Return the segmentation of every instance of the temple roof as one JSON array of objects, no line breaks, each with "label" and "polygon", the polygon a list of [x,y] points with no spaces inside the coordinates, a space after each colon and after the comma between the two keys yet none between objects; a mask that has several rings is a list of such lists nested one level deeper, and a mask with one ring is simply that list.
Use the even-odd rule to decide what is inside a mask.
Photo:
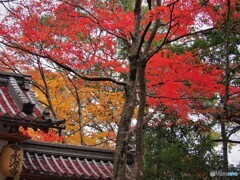
[{"label": "temple roof", "polygon": [[[10,133],[17,132],[20,125],[25,128],[30,127],[36,129],[40,129],[46,132],[48,131],[48,128],[55,128],[60,130],[65,128],[58,125],[65,121],[59,121],[57,122],[61,122],[56,124],[57,120],[52,119],[49,115],[49,113],[42,109],[42,108],[35,96],[34,92],[30,90],[30,83],[31,79],[29,75],[23,75],[4,72],[0,71],[0,123],[1,125],[0,130],[1,137],[4,138],[3,134],[7,136],[9,132]],[[15,142],[19,135],[12,139]],[[2,133],[6,131],[8,133]]]},{"label": "temple roof", "polygon": [[[30,127],[35,130],[40,129],[47,132],[49,128],[55,128],[60,131],[66,127],[60,125],[65,121],[61,120],[57,120],[52,118],[48,109],[42,109],[34,94],[30,89],[30,76],[8,73],[0,71],[0,140],[3,140],[11,142],[18,142],[22,147],[24,151],[24,157],[23,170],[20,177],[21,180],[40,180],[44,179],[49,180],[57,180],[62,179],[66,180],[93,179],[112,179],[114,155],[114,151],[105,149],[100,149],[82,146],[73,146],[61,144],[57,144],[29,141],[22,142],[27,139],[27,138],[19,132],[20,125],[24,128]],[[131,167],[133,163],[133,158],[132,154],[127,154],[127,172],[129,177],[131,173]]]},{"label": "temple roof", "polygon": [[[54,179],[91,179],[111,179],[111,177],[113,170],[114,151],[105,149],[101,149],[93,148],[82,146],[74,146],[59,144],[45,143],[39,142],[27,141],[21,144],[24,151],[24,156],[23,171],[21,175],[20,179],[24,180],[36,180],[44,178],[49,180]],[[132,157],[131,154],[128,154],[127,163],[127,170],[130,176],[131,173]]]}]

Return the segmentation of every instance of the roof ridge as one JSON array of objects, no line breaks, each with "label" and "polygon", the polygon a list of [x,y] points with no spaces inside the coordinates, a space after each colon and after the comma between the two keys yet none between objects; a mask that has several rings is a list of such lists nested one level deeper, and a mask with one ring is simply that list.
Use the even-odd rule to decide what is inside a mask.
[{"label": "roof ridge", "polygon": [[113,163],[114,157],[114,151],[112,150],[96,148],[77,146],[67,145],[50,143],[36,142],[34,142],[30,140],[31,141],[27,141],[20,144],[24,151],[34,155],[35,153],[40,154],[50,155],[57,156],[61,156],[65,158],[72,157],[70,158],[90,159],[94,159],[98,161],[112,161]]},{"label": "roof ridge", "polygon": [[99,150],[103,152],[113,152],[115,151],[110,149],[104,148],[98,148],[94,147],[86,146],[81,145],[81,146],[65,144],[55,143],[44,142],[38,141],[29,140],[22,143],[25,146],[36,146],[34,147],[39,146],[50,147],[57,148],[59,147],[67,149],[78,149],[90,151],[92,150],[93,151],[97,151]]},{"label": "roof ridge", "polygon": [[27,114],[31,114],[33,111],[33,107],[34,109],[35,104],[30,101],[25,95],[14,77],[9,77],[9,81],[7,87],[7,88],[9,92],[13,98],[16,104],[21,110]]}]

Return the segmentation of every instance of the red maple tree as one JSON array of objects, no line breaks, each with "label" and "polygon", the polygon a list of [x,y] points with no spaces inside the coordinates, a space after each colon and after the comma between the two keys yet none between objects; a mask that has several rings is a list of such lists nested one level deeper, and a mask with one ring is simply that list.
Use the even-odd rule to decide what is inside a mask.
[{"label": "red maple tree", "polygon": [[[216,27],[221,28],[221,19],[227,10],[226,5],[227,1],[223,0],[198,1],[192,0],[168,0],[164,1],[158,0],[154,1],[148,0],[146,4],[139,0],[129,4],[118,1],[105,1],[89,0],[76,1],[72,0],[58,1],[46,1],[18,2],[16,6],[8,8],[9,13],[2,21],[0,25],[0,43],[6,46],[5,52],[6,56],[12,55],[22,62],[32,65],[34,57],[44,59],[75,74],[85,80],[94,81],[108,81],[123,86],[125,91],[125,102],[119,123],[114,164],[114,179],[125,179],[126,170],[125,166],[129,137],[130,126],[135,107],[138,109],[137,124],[135,129],[136,137],[136,160],[133,179],[141,178],[143,129],[146,105],[158,105],[162,104],[177,111],[182,119],[186,120],[187,114],[193,112],[190,106],[196,98],[209,98],[219,89],[218,83],[221,72],[214,67],[196,61],[191,53],[179,54],[170,51],[171,44],[180,45],[190,40],[192,35],[200,35],[196,38],[201,38],[201,33],[211,30]],[[231,1],[231,9],[236,7],[235,1]],[[13,63],[13,58],[7,58]],[[208,29],[202,29],[204,25]]]}]

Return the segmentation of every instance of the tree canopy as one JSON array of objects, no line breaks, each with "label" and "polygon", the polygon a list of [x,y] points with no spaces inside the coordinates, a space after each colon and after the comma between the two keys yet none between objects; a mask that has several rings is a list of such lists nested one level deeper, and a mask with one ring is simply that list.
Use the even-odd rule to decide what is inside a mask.
[{"label": "tree canopy", "polygon": [[[142,179],[142,167],[144,127],[161,125],[163,117],[175,116],[175,123],[169,120],[168,126],[187,124],[193,119],[198,122],[211,119],[213,113],[220,110],[214,107],[222,101],[224,106],[221,110],[221,124],[226,120],[229,98],[225,94],[238,94],[240,88],[230,83],[223,83],[225,75],[229,73],[229,69],[213,63],[209,58],[203,59],[203,50],[194,42],[206,42],[205,33],[212,31],[219,31],[227,27],[227,37],[229,37],[231,27],[237,28],[235,32],[239,32],[239,3],[234,0],[212,0],[206,1],[184,0],[149,0],[145,1],[137,0],[135,2],[87,0],[41,1],[36,0],[32,1],[4,1],[0,2],[7,11],[0,24],[1,68],[12,71],[24,73],[39,72],[40,81],[34,84],[39,90],[39,97],[44,104],[49,106],[54,116],[60,115],[78,124],[81,145],[91,141],[87,137],[95,138],[94,143],[103,143],[111,140],[109,147],[116,142],[113,179],[126,179],[126,157],[130,139],[134,139],[135,149],[135,161],[133,179]],[[226,51],[223,61],[229,62],[229,50],[230,38],[225,43]],[[91,133],[87,132],[87,126],[95,128]],[[116,135],[116,140],[112,141]]]}]

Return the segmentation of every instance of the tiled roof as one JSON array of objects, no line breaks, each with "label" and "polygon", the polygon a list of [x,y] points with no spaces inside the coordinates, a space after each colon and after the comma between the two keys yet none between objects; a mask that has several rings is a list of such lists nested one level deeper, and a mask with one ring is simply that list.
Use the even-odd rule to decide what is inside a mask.
[{"label": "tiled roof", "polygon": [[[101,179],[111,179],[113,169],[114,151],[110,150],[93,148],[82,146],[72,146],[60,144],[41,143],[39,142],[28,141],[20,143],[24,150],[24,157],[23,170],[20,179],[23,180],[57,180],[64,179],[62,180]],[[40,129],[46,132],[50,128],[56,128],[60,131],[65,128],[61,125],[63,121],[51,118],[49,110],[45,109],[43,111],[34,94],[30,89],[30,76],[8,73],[0,71],[0,139],[13,142],[26,140],[26,137],[19,132],[19,125],[25,128],[30,127],[34,129]],[[128,177],[131,173],[131,166],[133,162],[132,154],[128,154],[127,161],[127,167]]]},{"label": "tiled roof", "polygon": [[[110,179],[113,171],[113,165],[114,151],[110,150],[102,149],[92,148],[81,146],[73,146],[58,144],[43,143],[39,143],[31,141],[23,142],[22,146],[24,150],[24,158],[23,171],[20,178],[22,180],[36,180],[44,178],[48,180],[53,179]],[[128,163],[127,167],[129,175],[131,172],[130,167],[132,163],[132,156],[129,154],[127,162]]]},{"label": "tiled roof", "polygon": [[62,129],[65,127],[58,126],[62,121],[58,121],[53,119],[49,117],[49,112],[43,110],[40,105],[34,94],[30,89],[30,80],[31,82],[30,76],[10,73],[0,71],[0,123],[4,125],[6,131],[8,126],[8,128],[12,128],[12,133],[14,128],[16,132],[19,126],[28,127],[32,127],[36,130],[38,128],[46,132],[49,127],[60,129]]}]

